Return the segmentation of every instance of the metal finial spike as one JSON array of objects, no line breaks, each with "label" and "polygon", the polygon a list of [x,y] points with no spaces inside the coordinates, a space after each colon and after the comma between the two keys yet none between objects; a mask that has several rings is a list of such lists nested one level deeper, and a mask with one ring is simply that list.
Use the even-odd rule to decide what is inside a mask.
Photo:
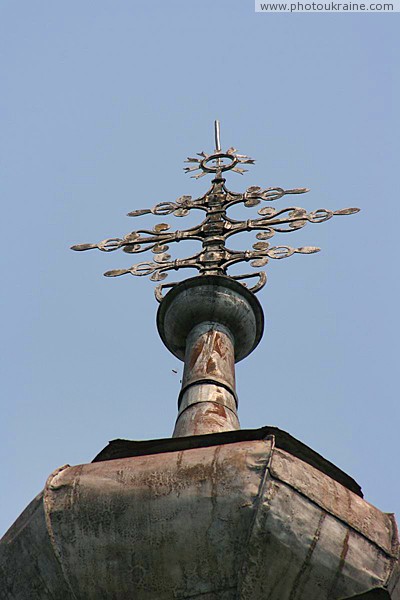
[{"label": "metal finial spike", "polygon": [[220,124],[219,120],[215,120],[214,124],[215,136],[215,150],[216,152],[220,152],[221,151],[220,134]]},{"label": "metal finial spike", "polygon": [[[243,175],[243,171],[239,168],[235,168],[239,163],[244,164],[254,164],[254,160],[243,154],[238,154],[236,149],[233,147],[228,148],[225,152],[221,150],[220,131],[220,123],[217,118],[214,123],[215,151],[210,154],[203,152],[197,154],[198,158],[188,157],[185,162],[194,163],[198,166],[192,169],[202,171],[197,175],[191,176],[197,179],[207,174],[214,175],[217,179],[221,178],[223,172],[231,170]],[[186,168],[184,172],[190,172],[190,169]]]}]

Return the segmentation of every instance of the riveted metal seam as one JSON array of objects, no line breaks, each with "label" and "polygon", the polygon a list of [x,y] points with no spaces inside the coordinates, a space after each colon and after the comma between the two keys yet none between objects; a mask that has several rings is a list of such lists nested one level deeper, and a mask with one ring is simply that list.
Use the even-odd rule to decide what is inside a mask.
[{"label": "riveted metal seam", "polygon": [[288,600],[294,600],[299,590],[300,583],[306,570],[309,566],[315,549],[319,540],[323,524],[327,514],[322,511],[319,518],[318,524],[309,547],[305,558],[301,567],[296,576],[292,585],[292,589],[289,596]]},{"label": "riveted metal seam", "polygon": [[191,381],[182,388],[179,394],[178,399],[178,409],[179,409],[183,399],[185,392],[192,387],[205,384],[210,384],[218,386],[223,388],[229,392],[233,397],[235,401],[237,408],[238,406],[238,398],[236,393],[231,387],[221,380],[217,378],[199,378],[199,379]]},{"label": "riveted metal seam", "polygon": [[356,527],[350,524],[345,520],[330,510],[325,507],[320,503],[314,499],[311,498],[297,488],[293,485],[285,481],[276,475],[272,473],[269,468],[270,473],[270,477],[275,480],[280,482],[293,490],[301,496],[306,499],[311,503],[318,507],[334,518],[338,521],[342,523],[347,527],[361,536],[380,550],[387,556],[396,559],[399,557],[381,546],[378,542],[369,538],[366,534]]},{"label": "riveted metal seam", "polygon": [[57,561],[59,564],[66,584],[75,600],[79,600],[78,596],[75,593],[72,586],[65,568],[61,553],[56,540],[56,536],[52,525],[50,513],[50,503],[51,505],[50,494],[53,480],[63,471],[71,467],[67,464],[55,470],[48,478],[45,485],[43,496],[43,502],[46,526],[53,551]]},{"label": "riveted metal seam", "polygon": [[344,566],[345,566],[346,558],[349,548],[350,531],[351,530],[347,529],[343,540],[342,547],[338,567],[336,570],[335,574],[330,587],[328,598],[332,597],[332,595],[336,589],[339,579],[342,575]]},{"label": "riveted metal seam", "polygon": [[254,511],[249,528],[246,541],[244,544],[245,550],[241,564],[238,570],[238,579],[236,600],[240,600],[244,582],[245,580],[245,573],[247,558],[247,552],[258,515],[258,512],[261,505],[270,469],[271,462],[275,448],[275,435],[271,435],[266,437],[261,441],[266,442],[270,442],[271,446],[269,456],[266,461],[260,483],[256,498],[253,503],[254,507]]},{"label": "riveted metal seam", "polygon": [[212,404],[216,404],[220,406],[222,406],[228,410],[237,418],[237,416],[236,412],[226,405],[216,401],[212,400],[209,400],[205,401],[200,401],[190,404],[178,414],[177,421],[179,420],[179,419],[186,411],[194,406],[208,404],[208,403]]},{"label": "riveted metal seam", "polygon": [[[387,513],[392,525],[392,544],[395,548],[397,552],[397,556],[393,556],[391,562],[389,571],[385,583],[385,587],[388,587],[391,583],[390,581],[392,577],[396,567],[398,565],[400,557],[399,550],[399,540],[397,523],[395,517],[394,513]],[[400,580],[400,566],[398,573],[393,583],[393,589],[396,587]]]}]

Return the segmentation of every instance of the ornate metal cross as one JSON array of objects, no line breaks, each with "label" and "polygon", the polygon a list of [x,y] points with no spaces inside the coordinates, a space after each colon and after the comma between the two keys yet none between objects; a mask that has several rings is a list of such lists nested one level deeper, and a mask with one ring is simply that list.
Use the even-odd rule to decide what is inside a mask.
[{"label": "ornate metal cross", "polygon": [[[221,151],[219,122],[215,120],[215,150],[213,154],[198,153],[196,157],[188,157],[185,162],[192,164],[184,169],[196,179],[209,174],[214,176],[211,187],[202,197],[194,199],[190,196],[181,196],[174,202],[162,202],[150,209],[133,210],[127,216],[135,217],[147,214],[162,216],[171,214],[182,218],[195,209],[205,212],[205,219],[198,225],[185,230],[170,231],[170,225],[160,222],[152,230],[140,229],[129,233],[122,238],[110,238],[95,244],[83,244],[72,246],[72,250],[83,251],[96,248],[104,252],[109,252],[122,248],[125,253],[136,254],[151,250],[154,255],[153,260],[136,264],[127,269],[118,269],[105,272],[105,276],[112,277],[128,274],[139,276],[150,276],[151,281],[161,281],[165,279],[168,271],[189,268],[197,269],[200,275],[227,275],[228,267],[241,262],[250,262],[252,267],[263,267],[271,259],[283,259],[296,253],[307,254],[318,252],[319,248],[309,246],[294,248],[285,245],[271,246],[269,240],[277,233],[288,233],[302,228],[308,223],[320,223],[328,220],[335,215],[347,215],[359,212],[359,208],[349,208],[333,211],[325,209],[319,209],[308,213],[304,208],[290,207],[278,210],[269,206],[264,206],[258,210],[259,217],[242,221],[231,218],[227,213],[228,209],[239,203],[250,208],[265,202],[273,202],[287,195],[308,193],[308,188],[285,189],[278,187],[263,188],[251,185],[243,194],[227,190],[223,173],[230,170],[242,175],[246,170],[241,165],[254,164],[254,160],[245,155],[238,154],[236,149],[231,147],[225,152]],[[167,252],[171,243],[183,240],[199,240],[202,244],[201,251],[187,258],[173,260]],[[247,231],[257,231],[258,242],[253,244],[252,250],[238,251],[227,248],[225,242],[230,236]],[[267,283],[265,271],[230,277],[237,280],[258,276],[258,282],[250,289],[255,293]],[[172,283],[158,286],[155,293],[158,301],[162,301],[162,288],[176,285]]]}]

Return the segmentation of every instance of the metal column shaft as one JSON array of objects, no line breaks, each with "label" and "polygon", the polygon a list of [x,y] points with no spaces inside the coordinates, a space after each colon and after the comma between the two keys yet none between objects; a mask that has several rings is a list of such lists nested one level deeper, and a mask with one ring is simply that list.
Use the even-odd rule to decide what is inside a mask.
[{"label": "metal column shaft", "polygon": [[253,293],[240,283],[228,277],[217,275],[201,275],[184,281],[175,285],[162,300],[157,315],[157,325],[161,338],[168,349],[185,364],[181,390],[179,395],[178,404],[179,411],[173,437],[189,436],[236,430],[240,428],[237,413],[237,400],[235,386],[235,363],[247,357],[257,345],[261,338],[263,330],[263,314],[261,306]]},{"label": "metal column shaft", "polygon": [[173,436],[177,437],[240,429],[237,413],[237,400],[235,386],[235,368],[234,341],[232,335],[228,329],[220,324],[213,322],[203,322],[192,329],[187,339],[182,387],[178,402],[179,406],[179,411]]}]

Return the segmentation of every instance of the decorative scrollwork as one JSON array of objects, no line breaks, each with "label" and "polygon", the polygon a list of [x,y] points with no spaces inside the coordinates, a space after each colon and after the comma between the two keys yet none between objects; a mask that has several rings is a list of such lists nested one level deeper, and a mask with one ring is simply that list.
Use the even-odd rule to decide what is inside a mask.
[{"label": "decorative scrollwork", "polygon": [[[233,147],[222,153],[219,138],[219,125],[216,121],[215,132],[216,150],[213,154],[199,153],[197,158],[187,158],[194,166],[185,168],[188,173],[199,169],[201,173],[193,176],[197,178],[209,173],[214,175],[211,187],[202,197],[194,199],[190,196],[181,196],[174,202],[161,202],[150,209],[132,210],[127,216],[136,217],[151,214],[158,216],[173,215],[179,217],[185,216],[194,208],[206,213],[203,221],[198,225],[185,230],[170,231],[170,224],[158,223],[151,230],[141,229],[131,232],[120,238],[109,238],[94,244],[81,244],[72,246],[73,250],[82,251],[97,249],[104,252],[111,252],[121,248],[126,253],[133,254],[151,251],[154,256],[152,261],[138,263],[127,269],[117,269],[104,273],[108,278],[128,274],[139,276],[149,276],[152,281],[164,281],[169,271],[185,268],[195,268],[201,275],[220,274],[227,275],[227,271],[232,265],[242,262],[250,262],[252,267],[263,267],[272,259],[281,259],[297,254],[309,254],[317,252],[319,248],[308,246],[297,248],[286,246],[270,246],[268,241],[277,233],[288,233],[301,229],[308,223],[322,223],[336,216],[358,213],[359,208],[347,208],[334,211],[322,208],[308,213],[305,208],[291,207],[279,209],[269,206],[263,206],[258,211],[258,218],[241,221],[233,219],[227,212],[234,205],[241,204],[249,208],[257,206],[264,202],[273,202],[287,195],[296,195],[308,192],[307,188],[286,189],[278,187],[263,188],[251,185],[244,193],[233,192],[226,188],[222,172],[230,170],[241,173],[245,170],[237,164],[254,164],[253,159],[237,153]],[[191,257],[173,260],[168,252],[170,243],[196,239],[202,244],[202,250]],[[228,249],[225,244],[228,237],[245,231],[256,232],[257,240],[250,251],[239,251]],[[259,282],[250,289],[255,292],[262,288],[267,280],[264,272],[231,277],[240,280],[258,275]],[[161,288],[170,287],[171,283],[157,287],[157,299],[161,298]]]},{"label": "decorative scrollwork", "polygon": [[258,205],[262,200],[267,201],[272,201],[277,200],[287,194],[302,194],[307,192],[310,190],[307,188],[298,188],[290,190],[285,190],[282,188],[276,187],[274,188],[272,187],[264,189],[264,190],[258,186],[250,186],[246,191],[244,195],[244,205],[247,207],[253,207]]},{"label": "decorative scrollwork", "polygon": [[186,216],[191,208],[204,208],[201,206],[196,206],[196,202],[193,202],[191,196],[182,196],[174,202],[163,202],[159,203],[150,209],[140,209],[129,212],[127,216],[135,217],[149,214],[153,214],[159,216],[165,216],[171,214],[180,217]]}]

